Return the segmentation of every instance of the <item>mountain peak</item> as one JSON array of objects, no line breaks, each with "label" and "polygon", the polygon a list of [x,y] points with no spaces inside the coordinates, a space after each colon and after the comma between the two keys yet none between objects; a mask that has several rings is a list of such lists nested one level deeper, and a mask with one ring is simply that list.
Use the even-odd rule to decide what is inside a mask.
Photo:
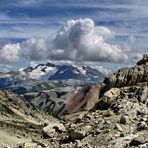
[{"label": "mountain peak", "polygon": [[57,67],[57,65],[49,62],[45,64],[46,66],[53,67]]},{"label": "mountain peak", "polygon": [[3,81],[2,82],[2,84],[0,83],[3,87],[10,87],[13,83],[13,87],[16,83],[18,86],[18,84],[30,81],[39,81],[58,80],[68,80],[70,79],[83,81],[86,83],[102,83],[104,76],[102,73],[95,69],[88,66],[82,66],[64,65],[58,65],[51,63],[47,63],[45,64],[40,64],[34,67],[34,68],[30,66],[24,69],[18,70],[20,71],[11,72],[8,77],[5,77],[5,74],[1,75],[0,81]]}]

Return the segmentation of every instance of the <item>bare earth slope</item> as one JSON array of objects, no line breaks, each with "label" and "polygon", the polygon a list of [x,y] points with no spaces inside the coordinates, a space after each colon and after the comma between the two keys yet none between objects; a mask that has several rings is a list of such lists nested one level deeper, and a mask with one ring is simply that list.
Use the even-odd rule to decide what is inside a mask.
[{"label": "bare earth slope", "polygon": [[42,129],[46,124],[54,122],[55,123],[59,123],[59,121],[41,110],[40,110],[36,108],[32,105],[19,96],[14,94],[7,91],[0,91],[0,130],[4,132],[2,133],[1,131],[0,138],[0,145],[3,144],[13,144],[16,142],[25,140],[29,141],[29,139],[37,139],[42,137]]}]

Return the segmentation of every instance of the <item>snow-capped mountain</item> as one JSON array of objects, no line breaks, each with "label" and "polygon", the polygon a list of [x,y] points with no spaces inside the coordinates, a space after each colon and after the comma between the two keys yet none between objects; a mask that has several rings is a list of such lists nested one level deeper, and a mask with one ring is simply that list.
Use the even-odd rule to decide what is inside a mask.
[{"label": "snow-capped mountain", "polygon": [[57,80],[66,80],[70,79],[86,81],[92,81],[96,83],[98,83],[102,81],[104,77],[104,75],[100,72],[97,70],[87,66],[82,66],[64,65],[56,65],[51,63],[47,63],[45,64],[40,64],[35,67],[27,67],[29,68],[18,70],[20,71],[5,73],[0,73],[0,88],[4,88],[10,86],[16,85],[22,83],[22,82],[33,81],[31,82],[38,81]]},{"label": "snow-capped mountain", "polygon": [[35,67],[36,68],[28,67],[28,68],[21,71],[19,71],[19,74],[23,76],[23,75],[30,79],[45,80],[64,80],[69,79],[84,80],[92,81],[96,80],[98,81],[103,78],[104,78],[104,75],[100,72],[97,70],[87,66],[81,66],[81,67],[69,65],[57,65],[50,63],[46,63],[48,64],[40,64]]}]

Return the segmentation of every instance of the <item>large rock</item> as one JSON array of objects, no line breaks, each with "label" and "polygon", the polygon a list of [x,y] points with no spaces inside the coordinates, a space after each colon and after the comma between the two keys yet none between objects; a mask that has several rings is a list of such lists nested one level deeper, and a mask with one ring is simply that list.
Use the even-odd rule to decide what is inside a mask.
[{"label": "large rock", "polygon": [[132,139],[130,143],[128,144],[131,146],[137,146],[142,145],[146,143],[148,144],[148,133],[144,133],[146,134],[142,134]]},{"label": "large rock", "polygon": [[45,138],[52,137],[54,137],[55,133],[58,132],[62,132],[66,131],[66,130],[63,124],[61,123],[51,122],[51,123],[44,127],[43,130],[43,134]]},{"label": "large rock", "polygon": [[136,63],[138,64],[136,65],[141,65],[146,63],[147,61],[148,63],[148,54],[144,54],[143,59],[142,59]]},{"label": "large rock", "polygon": [[[129,119],[132,120],[136,118],[138,114],[143,115],[147,115],[148,113],[148,83],[146,82],[144,83],[138,83],[137,86],[131,86],[119,88],[112,88],[105,93],[104,94],[99,100],[96,106],[95,105],[96,109],[107,109],[110,107],[116,113],[124,113],[126,117],[126,113],[127,114]],[[122,120],[121,122],[123,123],[127,122]]]},{"label": "large rock", "polygon": [[80,127],[79,127],[75,129],[70,132],[70,136],[73,140],[77,139],[81,139],[85,137],[89,132],[89,130],[90,132],[92,127],[89,125],[85,125]]},{"label": "large rock", "polygon": [[143,59],[142,60],[138,62],[136,66],[131,68],[123,68],[117,71],[119,72],[115,73],[114,73],[105,78],[104,82],[105,84],[105,88],[103,89],[108,90],[113,87],[118,87],[118,88],[127,86],[136,85],[138,83],[148,82],[148,55],[144,55]]},{"label": "large rock", "polygon": [[97,104],[97,108],[101,109],[105,109],[108,108],[111,103],[116,101],[117,98],[120,94],[120,89],[118,88],[111,88],[109,91],[105,92],[101,98],[100,98],[98,103]]}]

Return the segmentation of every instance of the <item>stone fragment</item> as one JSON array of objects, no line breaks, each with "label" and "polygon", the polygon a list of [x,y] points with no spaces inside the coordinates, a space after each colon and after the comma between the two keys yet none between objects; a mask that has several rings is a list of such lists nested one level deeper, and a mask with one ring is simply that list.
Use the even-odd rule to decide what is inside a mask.
[{"label": "stone fragment", "polygon": [[123,132],[123,131],[122,127],[118,124],[116,122],[115,126],[115,130],[116,129],[121,132]]},{"label": "stone fragment", "polygon": [[89,125],[85,125],[87,126],[79,127],[75,129],[70,132],[70,137],[73,139],[81,139],[85,137],[91,129],[92,127]]},{"label": "stone fragment", "polygon": [[63,124],[61,123],[55,123],[57,122],[49,124],[43,128],[43,134],[45,138],[52,137],[54,136],[56,132],[62,132],[66,131],[66,130]]},{"label": "stone fragment", "polygon": [[129,117],[126,115],[122,115],[120,119],[120,123],[122,124],[126,124],[129,123]]},{"label": "stone fragment", "polygon": [[139,123],[137,129],[138,130],[140,131],[146,129],[147,127],[147,125],[145,121],[143,121]]}]

